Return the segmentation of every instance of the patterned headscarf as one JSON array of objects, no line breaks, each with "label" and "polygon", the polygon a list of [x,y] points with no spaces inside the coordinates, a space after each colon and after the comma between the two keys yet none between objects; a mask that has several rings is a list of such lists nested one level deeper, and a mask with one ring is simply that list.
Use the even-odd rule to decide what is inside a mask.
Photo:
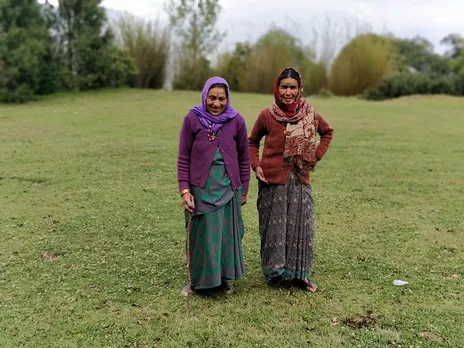
[{"label": "patterned headscarf", "polygon": [[316,134],[318,126],[317,119],[314,108],[302,98],[303,85],[301,75],[296,69],[290,68],[294,70],[298,75],[300,79],[299,89],[297,97],[294,103],[290,105],[283,104],[279,93],[279,77],[285,69],[280,72],[277,77],[274,88],[274,104],[268,109],[276,120],[283,123],[285,127],[285,146],[283,156],[286,164],[296,172],[302,175],[307,175],[311,169],[315,166],[317,159],[315,155],[316,147]]},{"label": "patterned headscarf", "polygon": [[[292,120],[292,122],[298,121],[300,119],[304,116],[304,112],[301,112],[307,102],[302,98],[303,86],[303,80],[301,75],[299,71],[293,68],[289,68],[285,68],[277,75],[274,86],[274,104],[271,110],[274,116],[282,119],[282,121],[288,121],[289,116]],[[280,83],[279,78],[282,73],[288,69],[290,69],[296,72],[299,78],[299,88],[297,96],[293,104],[287,105],[282,102],[279,92]]]}]

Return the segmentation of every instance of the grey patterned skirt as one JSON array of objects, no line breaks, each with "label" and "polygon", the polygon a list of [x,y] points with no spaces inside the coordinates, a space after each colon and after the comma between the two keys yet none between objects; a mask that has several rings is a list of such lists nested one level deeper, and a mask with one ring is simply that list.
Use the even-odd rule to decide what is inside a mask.
[{"label": "grey patterned skirt", "polygon": [[264,275],[268,278],[280,276],[301,279],[306,279],[311,275],[313,255],[314,223],[314,203],[310,185],[301,184],[295,174],[291,173],[285,185],[268,184],[260,182],[257,204],[259,215],[259,226],[261,241],[261,265]]}]

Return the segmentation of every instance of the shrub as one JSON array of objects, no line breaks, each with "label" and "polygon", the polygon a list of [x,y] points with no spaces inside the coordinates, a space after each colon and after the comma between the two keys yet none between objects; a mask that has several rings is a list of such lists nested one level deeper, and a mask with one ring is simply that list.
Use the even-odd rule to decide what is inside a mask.
[{"label": "shrub", "polygon": [[135,66],[136,71],[130,80],[130,86],[140,88],[161,88],[165,81],[169,55],[169,50],[171,42],[168,30],[160,27],[158,21],[147,21],[143,19],[138,19],[131,15],[127,15],[122,18],[118,24],[119,33],[121,45],[130,56]]},{"label": "shrub", "polygon": [[329,80],[329,87],[335,94],[347,96],[354,95],[361,93],[368,88],[374,87],[380,83],[394,71],[395,61],[395,55],[391,44],[388,39],[373,34],[359,35],[355,38],[343,48],[333,63]]}]

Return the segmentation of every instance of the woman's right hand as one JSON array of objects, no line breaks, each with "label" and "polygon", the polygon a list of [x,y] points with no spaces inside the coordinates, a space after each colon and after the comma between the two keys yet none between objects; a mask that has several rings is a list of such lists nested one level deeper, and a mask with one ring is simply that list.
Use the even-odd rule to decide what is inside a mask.
[{"label": "woman's right hand", "polygon": [[192,213],[195,208],[194,198],[192,194],[189,192],[186,193],[182,195],[183,204],[183,208],[189,212]]},{"label": "woman's right hand", "polygon": [[257,167],[255,170],[256,178],[260,181],[266,183],[268,183],[269,182],[265,179],[264,174],[264,173],[261,167]]}]

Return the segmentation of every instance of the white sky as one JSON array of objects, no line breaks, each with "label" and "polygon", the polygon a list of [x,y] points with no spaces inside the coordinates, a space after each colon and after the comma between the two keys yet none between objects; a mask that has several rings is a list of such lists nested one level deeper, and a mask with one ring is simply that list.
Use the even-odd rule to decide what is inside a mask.
[{"label": "white sky", "polygon": [[[305,43],[310,43],[311,32],[315,24],[328,16],[332,19],[331,31],[336,32],[336,27],[343,27],[342,19],[351,18],[351,22],[366,23],[376,32],[380,33],[388,31],[399,37],[410,38],[417,34],[425,37],[433,43],[436,51],[441,52],[445,49],[439,46],[440,39],[450,33],[457,32],[464,36],[464,0],[310,0],[220,0],[222,10],[218,25],[219,29],[228,32],[221,46],[230,46],[236,41],[253,41],[267,30],[273,24],[291,31]],[[102,5],[106,7],[121,11],[127,11],[138,16],[154,18],[158,16],[166,18],[163,8],[164,0],[103,0]],[[51,0],[55,4],[58,0]]]}]

